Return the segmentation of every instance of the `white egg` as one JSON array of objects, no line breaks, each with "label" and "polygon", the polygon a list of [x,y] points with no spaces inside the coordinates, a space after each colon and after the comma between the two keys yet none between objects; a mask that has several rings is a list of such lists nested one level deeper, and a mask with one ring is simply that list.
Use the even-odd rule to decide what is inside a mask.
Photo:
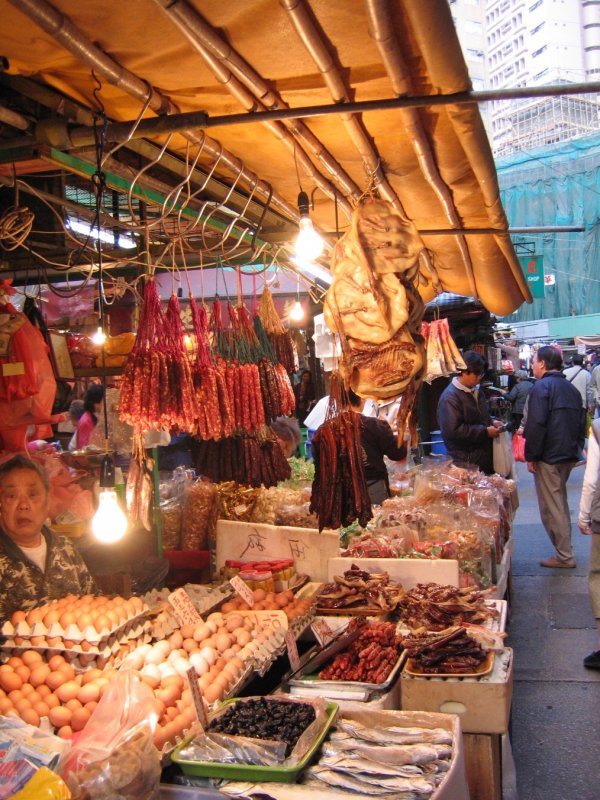
[{"label": "white egg", "polygon": [[214,664],[217,658],[217,654],[216,650],[208,646],[203,647],[197,655],[202,657],[208,665],[209,667]]},{"label": "white egg", "polygon": [[207,626],[213,634],[217,631],[219,626],[217,624],[214,620],[209,619],[206,623]]},{"label": "white egg", "polygon": [[139,650],[135,650],[127,656],[122,665],[136,670],[140,670],[144,664],[144,654],[140,653]]},{"label": "white egg", "polygon": [[161,663],[165,660],[165,655],[163,651],[155,648],[146,654],[145,659],[145,664],[153,664],[157,665]]},{"label": "white egg", "polygon": [[168,641],[164,640],[158,642],[154,644],[154,649],[159,651],[164,652],[166,658],[168,654],[169,654],[171,650],[171,646]]},{"label": "white egg", "polygon": [[147,676],[157,681],[160,681],[161,675],[159,668],[154,664],[146,664],[141,671],[141,675]]},{"label": "white egg", "polygon": [[[209,669],[209,664],[206,659],[202,655],[202,653],[195,653],[190,656],[189,662],[194,668],[198,676],[204,675]],[[210,649],[209,647],[204,649]]]},{"label": "white egg", "polygon": [[145,657],[147,653],[151,651],[153,648],[151,644],[146,643],[141,645],[137,647],[135,652],[142,655],[142,657]]},{"label": "white egg", "polygon": [[182,652],[178,649],[174,649],[169,654],[167,659],[169,663],[173,663],[177,660],[182,657]]},{"label": "white egg", "polygon": [[219,626],[223,624],[224,620],[223,614],[220,612],[212,612],[208,617],[206,622],[213,621]]},{"label": "white egg", "polygon": [[177,674],[184,678],[187,672],[190,667],[190,662],[186,659],[180,658],[172,664],[173,666]]},{"label": "white egg", "polygon": [[159,673],[162,678],[172,675],[176,675],[178,674],[174,668],[173,665],[168,662],[162,662],[158,667]]}]

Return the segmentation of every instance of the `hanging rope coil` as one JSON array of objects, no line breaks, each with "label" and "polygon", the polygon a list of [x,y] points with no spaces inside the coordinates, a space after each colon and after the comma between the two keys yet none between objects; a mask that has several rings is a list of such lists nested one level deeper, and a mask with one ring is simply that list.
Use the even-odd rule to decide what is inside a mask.
[{"label": "hanging rope coil", "polygon": [[4,212],[0,217],[0,247],[6,251],[14,251],[25,242],[31,231],[34,220],[34,214],[27,208],[11,207]]}]

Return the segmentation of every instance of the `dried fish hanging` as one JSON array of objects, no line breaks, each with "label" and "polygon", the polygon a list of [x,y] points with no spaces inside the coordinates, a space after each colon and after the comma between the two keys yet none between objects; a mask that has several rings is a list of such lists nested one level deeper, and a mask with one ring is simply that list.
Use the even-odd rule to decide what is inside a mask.
[{"label": "dried fish hanging", "polygon": [[431,383],[435,378],[450,375],[466,368],[464,360],[451,335],[447,318],[435,319],[430,323],[422,322],[421,332],[425,339],[427,356],[427,365],[424,381]]},{"label": "dried fish hanging", "polygon": [[288,374],[298,371],[299,365],[296,347],[289,331],[284,327],[276,310],[271,292],[265,284],[259,305],[259,314],[264,328],[277,359]]},{"label": "dried fish hanging", "polygon": [[310,511],[318,516],[320,530],[327,528],[335,529],[351,524],[356,518],[363,527],[373,515],[364,472],[361,438],[361,415],[350,409],[346,391],[339,373],[334,373],[331,379],[330,398],[325,420],[313,437],[312,444],[315,467],[310,506]]},{"label": "dried fish hanging", "polygon": [[120,400],[120,419],[133,426],[136,431],[142,431],[177,428],[183,431],[193,431],[197,417],[190,369],[180,322],[176,326],[173,315],[177,313],[178,303],[170,305],[168,321],[163,311],[154,280],[146,282],[138,332],[134,346],[124,369]]}]

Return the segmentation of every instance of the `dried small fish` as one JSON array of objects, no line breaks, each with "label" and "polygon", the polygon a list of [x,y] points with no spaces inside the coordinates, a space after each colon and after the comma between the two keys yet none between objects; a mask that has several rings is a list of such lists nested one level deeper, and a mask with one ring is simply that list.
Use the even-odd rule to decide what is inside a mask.
[{"label": "dried small fish", "polygon": [[410,789],[401,792],[376,784],[368,784],[345,773],[341,773],[316,765],[306,770],[304,782],[308,779],[309,785],[315,785],[315,781],[338,788],[363,795],[380,796],[388,800],[422,800],[423,796],[429,796],[433,791],[430,786],[429,795],[418,794]]},{"label": "dried small fish", "polygon": [[[415,727],[400,727],[396,726],[381,728],[369,728],[354,720],[340,719],[337,723],[337,730],[349,735],[362,740],[384,744],[394,743],[399,744],[421,743],[423,742],[445,744],[451,744],[451,735],[447,730],[440,728],[431,729]],[[337,735],[335,731],[330,738],[337,739]]]},{"label": "dried small fish", "polygon": [[318,764],[338,771],[345,771],[356,772],[367,775],[410,778],[423,776],[423,771],[418,765],[408,765],[398,766],[373,761],[359,756],[351,752],[340,754],[331,753],[326,746],[322,751],[322,756]]}]

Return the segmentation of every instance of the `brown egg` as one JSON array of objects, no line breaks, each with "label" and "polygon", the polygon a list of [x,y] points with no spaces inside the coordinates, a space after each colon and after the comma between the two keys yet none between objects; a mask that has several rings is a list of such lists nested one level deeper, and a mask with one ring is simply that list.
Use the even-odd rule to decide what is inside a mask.
[{"label": "brown egg", "polygon": [[57,728],[60,728],[66,725],[70,725],[72,714],[70,710],[61,706],[50,709],[49,715],[49,719],[52,725]]},{"label": "brown egg", "polygon": [[35,647],[44,647],[48,644],[45,636],[39,635],[41,636],[33,636],[30,640],[30,644]]},{"label": "brown egg", "polygon": [[15,702],[14,705],[15,709],[21,714],[25,710],[30,709],[32,706],[27,698],[23,697]]},{"label": "brown egg", "polygon": [[5,715],[14,708],[13,704],[9,698],[5,697],[5,698],[0,699],[0,714]]},{"label": "brown egg", "polygon": [[112,626],[110,621],[106,614],[100,614],[94,622],[94,626],[97,632],[100,633],[104,630],[110,630]]},{"label": "brown egg", "polygon": [[39,694],[42,699],[48,695],[51,694],[51,689],[45,684],[42,685],[37,687],[37,693]]},{"label": "brown egg", "polygon": [[41,701],[42,699],[38,692],[36,690],[32,690],[31,692],[26,695],[25,696],[32,706]]},{"label": "brown egg", "polygon": [[56,690],[56,694],[61,702],[65,703],[77,697],[79,690],[79,684],[72,680],[68,680],[61,685]]},{"label": "brown egg", "polygon": [[65,708],[68,708],[72,712],[74,712],[82,707],[83,704],[76,698],[72,698],[65,703]]},{"label": "brown egg", "polygon": [[86,703],[84,707],[92,714],[98,704],[96,701],[91,701],[87,703]]},{"label": "brown egg", "polygon": [[69,625],[76,624],[76,616],[74,612],[70,611],[64,611],[60,616],[59,623],[65,631]]},{"label": "brown egg", "polygon": [[57,735],[61,738],[69,740],[73,738],[73,729],[67,725],[62,727],[57,731]]},{"label": "brown egg", "polygon": [[27,613],[26,618],[26,622],[32,627],[37,623],[42,621],[44,614],[44,609],[40,608],[36,608],[38,609],[33,609]]},{"label": "brown egg", "polygon": [[11,667],[14,670],[19,667],[23,666],[24,663],[20,657],[16,656],[12,656],[7,660],[7,665]]},{"label": "brown egg", "polygon": [[43,618],[43,624],[48,628],[59,621],[61,614],[60,609],[56,608],[55,609],[48,611]]},{"label": "brown egg", "polygon": [[70,664],[65,662],[65,663],[59,666],[58,669],[65,678],[67,680],[73,680],[75,677],[75,672],[73,666]]},{"label": "brown egg", "polygon": [[221,698],[222,694],[222,686],[216,684],[216,682],[206,688],[204,692],[204,697],[209,705],[215,702]]},{"label": "brown egg", "polygon": [[172,685],[166,688],[156,690],[155,694],[157,698],[163,702],[166,707],[172,706],[176,702],[180,695],[180,693],[177,687]]},{"label": "brown egg", "polygon": [[10,672],[10,673],[14,672],[14,671],[13,667],[12,667],[7,664],[3,664],[1,665],[0,666],[0,674],[4,672]]},{"label": "brown egg", "polygon": [[31,669],[33,664],[43,663],[43,659],[41,654],[37,651],[33,650],[26,650],[21,656],[23,663]]},{"label": "brown egg", "polygon": [[48,674],[45,683],[52,691],[56,691],[67,680],[64,674],[60,671],[53,671]]},{"label": "brown egg", "polygon": [[51,670],[49,666],[45,664],[41,664],[32,669],[31,674],[29,680],[32,686],[36,687],[44,684],[51,673]]},{"label": "brown egg", "polygon": [[94,701],[98,701],[100,697],[100,687],[94,683],[88,683],[80,688],[77,698],[84,706],[89,702]]},{"label": "brown egg", "polygon": [[50,709],[60,706],[60,702],[58,698],[55,694],[51,693],[44,698],[44,701],[49,708]]},{"label": "brown egg", "polygon": [[20,691],[22,691],[21,692],[23,696],[27,696],[35,691],[34,687],[32,685],[28,683],[24,683]]},{"label": "brown egg", "polygon": [[23,682],[19,675],[13,671],[9,672],[8,671],[0,673],[0,685],[5,691],[9,693],[15,690],[21,689]]},{"label": "brown egg", "polygon": [[15,625],[26,620],[26,612],[22,611],[23,610],[18,610],[13,613],[11,617],[11,624]]},{"label": "brown egg", "polygon": [[40,724],[40,716],[34,709],[30,707],[30,708],[23,710],[20,714],[21,719],[25,722],[38,728]]},{"label": "brown egg", "polygon": [[50,667],[51,671],[55,671],[59,669],[60,666],[66,663],[65,658],[60,655],[53,655],[48,662],[48,666]]},{"label": "brown egg", "polygon": [[86,627],[90,626],[94,627],[94,621],[90,613],[81,613],[77,619],[77,625],[80,630],[84,631]]},{"label": "brown egg", "polygon": [[87,723],[91,715],[89,711],[85,708],[80,708],[72,712],[74,713],[72,715],[71,726],[74,731],[78,731],[83,729]]},{"label": "brown egg", "polygon": [[48,717],[50,709],[46,703],[41,701],[33,704],[33,710],[38,714],[40,718],[43,717]]},{"label": "brown egg", "polygon": [[10,699],[13,704],[18,700],[19,700],[25,696],[22,691],[23,690],[12,690],[14,691],[10,691],[8,695],[8,699]]}]

